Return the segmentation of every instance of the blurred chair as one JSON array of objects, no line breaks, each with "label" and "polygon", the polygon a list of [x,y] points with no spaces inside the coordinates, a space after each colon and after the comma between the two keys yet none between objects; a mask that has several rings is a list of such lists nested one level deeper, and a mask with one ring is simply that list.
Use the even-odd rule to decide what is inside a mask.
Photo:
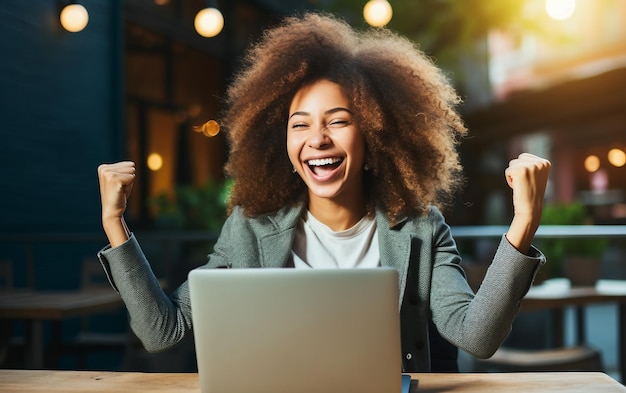
[{"label": "blurred chair", "polygon": [[[122,363],[126,363],[128,356],[131,356],[133,351],[136,346],[138,341],[132,332],[128,329],[123,332],[109,332],[98,329],[92,325],[91,317],[84,317],[80,319],[80,329],[78,334],[73,337],[64,340],[60,350],[62,355],[68,355],[75,354],[78,358],[78,368],[83,369],[87,369],[87,355],[91,353],[100,352],[117,352],[123,354],[124,359]],[[114,291],[109,283],[103,268],[96,257],[90,257],[84,259],[81,265],[81,281],[80,286],[82,291]]]},{"label": "blurred chair", "polygon": [[[515,348],[507,346],[506,341],[490,359],[474,359],[473,371],[480,372],[523,372],[546,371],[603,371],[601,353],[596,349],[586,345],[578,345],[565,347],[530,349]],[[466,263],[462,265],[471,288],[476,292],[481,284],[489,264],[485,263]]]},{"label": "blurred chair", "polygon": [[81,274],[80,287],[82,291],[97,290],[113,290],[107,278],[103,267],[97,257],[88,257],[83,259],[81,266]]},{"label": "blurred chair", "polygon": [[[15,365],[19,365],[19,361],[16,361],[25,345],[24,337],[15,333],[13,324],[10,320],[0,319],[0,367]],[[14,284],[13,262],[10,259],[0,260],[0,295],[10,293],[17,291]]]}]

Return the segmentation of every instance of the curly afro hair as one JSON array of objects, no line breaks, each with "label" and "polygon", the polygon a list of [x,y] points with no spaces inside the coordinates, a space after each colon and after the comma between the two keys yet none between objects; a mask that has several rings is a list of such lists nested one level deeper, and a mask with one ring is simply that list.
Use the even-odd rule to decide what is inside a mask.
[{"label": "curly afro hair", "polygon": [[231,150],[225,170],[235,180],[230,205],[240,205],[248,216],[270,213],[306,198],[306,185],[293,171],[285,148],[289,105],[296,92],[305,85],[324,79],[337,83],[349,99],[355,120],[365,140],[367,170],[364,174],[364,191],[370,210],[382,209],[393,223],[404,216],[424,214],[430,205],[443,207],[462,184],[463,178],[457,150],[458,141],[468,132],[454,107],[461,101],[441,70],[409,40],[386,29],[355,30],[342,20],[327,14],[311,13],[298,17],[289,17],[276,27],[268,30],[259,41],[248,50],[242,68],[227,91],[227,107],[224,124]]}]

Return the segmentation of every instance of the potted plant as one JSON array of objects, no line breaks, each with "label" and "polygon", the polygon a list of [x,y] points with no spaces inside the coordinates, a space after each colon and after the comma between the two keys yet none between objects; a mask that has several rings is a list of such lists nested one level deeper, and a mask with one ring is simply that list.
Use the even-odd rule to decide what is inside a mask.
[{"label": "potted plant", "polygon": [[[599,276],[601,267],[602,257],[608,243],[607,238],[587,237],[570,237],[568,238],[543,238],[537,243],[546,256],[547,260],[547,269],[550,275],[556,275],[561,274],[569,279],[572,286],[594,286]],[[549,204],[544,207],[541,223],[543,225],[584,225],[590,223],[585,207],[581,203],[575,202],[573,203]]]},{"label": "potted plant", "polygon": [[226,218],[226,208],[232,184],[231,179],[221,182],[210,179],[202,186],[186,185],[179,185],[175,187],[173,197],[164,192],[149,201],[155,212],[157,226],[164,229],[183,230],[205,230],[218,233]]}]

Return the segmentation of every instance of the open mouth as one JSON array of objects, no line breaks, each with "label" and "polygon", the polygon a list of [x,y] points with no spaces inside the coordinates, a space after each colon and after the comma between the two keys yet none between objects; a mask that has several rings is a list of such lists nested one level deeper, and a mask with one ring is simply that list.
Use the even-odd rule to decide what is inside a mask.
[{"label": "open mouth", "polygon": [[310,169],[315,175],[322,176],[327,173],[331,172],[339,166],[343,162],[343,158],[337,157],[328,158],[308,160],[306,163]]}]

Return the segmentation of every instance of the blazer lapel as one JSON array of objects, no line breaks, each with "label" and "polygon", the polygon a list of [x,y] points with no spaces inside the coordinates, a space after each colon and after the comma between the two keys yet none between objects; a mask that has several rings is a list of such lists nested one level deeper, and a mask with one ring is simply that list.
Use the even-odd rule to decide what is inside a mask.
[{"label": "blazer lapel", "polygon": [[381,267],[388,267],[396,269],[399,274],[399,299],[401,303],[406,285],[409,262],[411,251],[411,242],[410,235],[402,231],[407,219],[401,221],[392,227],[385,214],[381,212],[377,211],[376,216],[378,232],[381,263]]},{"label": "blazer lapel", "polygon": [[273,228],[267,232],[267,234],[260,238],[260,248],[261,266],[265,268],[279,268],[286,267],[290,257],[296,226],[304,208],[304,204],[299,206],[283,210],[270,218]]}]

